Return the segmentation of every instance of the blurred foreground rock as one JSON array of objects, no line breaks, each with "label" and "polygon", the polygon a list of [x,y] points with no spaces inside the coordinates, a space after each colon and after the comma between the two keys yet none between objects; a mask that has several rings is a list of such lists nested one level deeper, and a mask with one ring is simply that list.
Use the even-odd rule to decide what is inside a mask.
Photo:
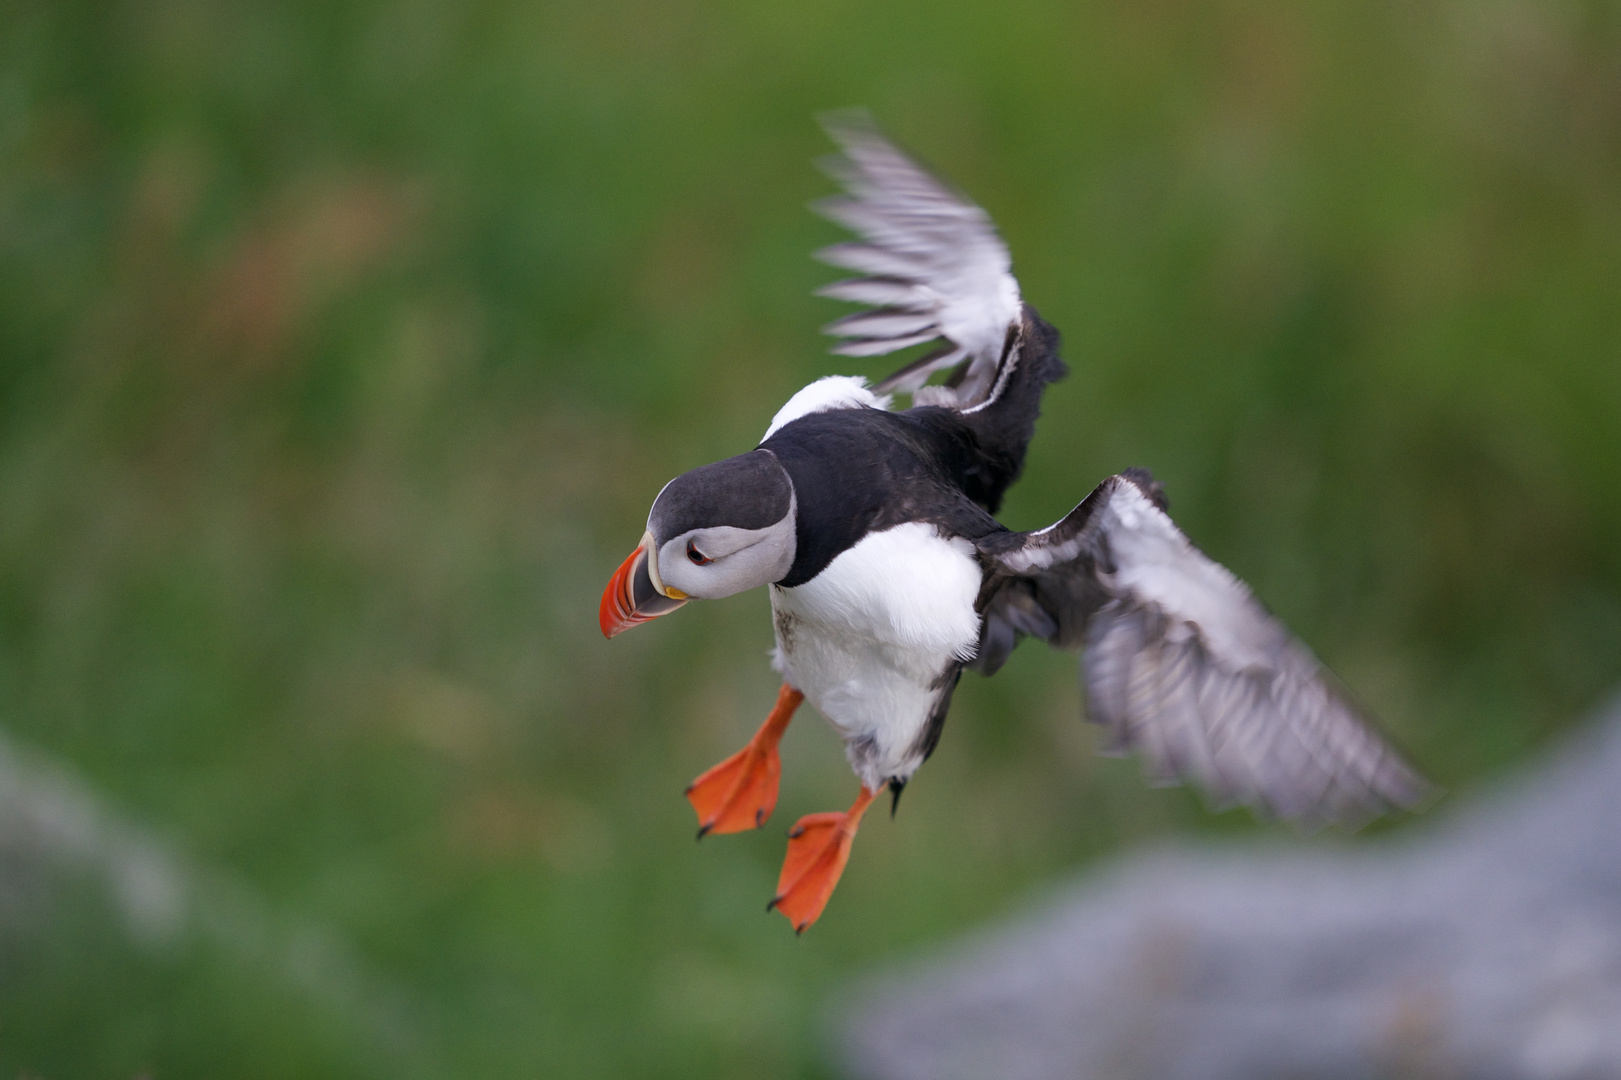
[{"label": "blurred foreground rock", "polygon": [[1445,820],[1419,824],[1402,837],[1347,850],[1324,840],[1223,850],[1176,850],[1127,859],[1029,913],[904,973],[863,984],[838,1016],[839,1050],[847,1072],[864,1080],[1126,1080],[1270,1080],[1276,1078],[1436,1077],[1451,1080],[1592,1080],[1621,1077],[1621,705],[1618,700],[1595,727],[1490,797],[1445,808]]}]

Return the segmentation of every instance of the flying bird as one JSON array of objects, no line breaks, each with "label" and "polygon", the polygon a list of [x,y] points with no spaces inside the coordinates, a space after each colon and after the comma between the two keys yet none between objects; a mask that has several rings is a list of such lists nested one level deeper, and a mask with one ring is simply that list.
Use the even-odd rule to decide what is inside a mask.
[{"label": "flying bird", "polygon": [[[843,152],[828,168],[846,191],[816,208],[857,237],[817,253],[823,261],[856,274],[818,292],[866,307],[827,326],[843,356],[874,356],[933,341],[939,346],[872,387],[860,377],[828,376],[801,389],[776,413],[757,448],[673,478],[655,497],[642,541],[614,574],[600,601],[600,625],[607,638],[689,603],[768,586],[774,617],[773,665],[785,680],[771,714],[743,750],[699,776],[687,790],[702,835],[758,828],[775,808],[780,770],[778,743],[799,704],[807,699],[837,730],[861,788],[848,811],[807,815],[794,825],[772,906],[801,932],[819,918],[844,869],[862,814],[887,785],[895,797],[936,747],[961,672],[995,673],[1026,636],[1081,651],[1088,717],[1105,728],[1105,752],[1138,753],[1152,782],[1194,781],[1216,805],[1238,803],[1312,827],[1333,822],[1358,825],[1377,814],[1420,804],[1430,788],[1358,713],[1332,676],[1240,580],[1193,545],[1168,515],[1167,497],[1148,471],[1132,468],[1104,480],[1060,522],[1033,532],[1010,531],[992,516],[1021,470],[1046,386],[1066,375],[1056,332],[1022,298],[1008,251],[986,212],[915,164],[862,115],[843,115],[826,125]],[[895,393],[909,394],[912,408],[891,409]]]}]

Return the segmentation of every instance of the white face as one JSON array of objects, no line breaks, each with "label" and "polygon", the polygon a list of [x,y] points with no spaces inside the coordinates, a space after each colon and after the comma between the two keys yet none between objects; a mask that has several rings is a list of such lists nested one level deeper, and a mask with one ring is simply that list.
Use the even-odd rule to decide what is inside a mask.
[{"label": "white face", "polygon": [[695,599],[718,599],[784,578],[793,563],[797,546],[794,508],[792,503],[786,516],[775,524],[759,529],[746,529],[730,526],[695,528],[665,541],[657,550],[657,580],[667,590],[676,590]]}]

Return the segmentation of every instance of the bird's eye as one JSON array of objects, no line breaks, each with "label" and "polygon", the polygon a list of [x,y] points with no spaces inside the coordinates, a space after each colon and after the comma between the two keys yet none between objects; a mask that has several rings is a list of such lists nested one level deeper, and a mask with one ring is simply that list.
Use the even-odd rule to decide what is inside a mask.
[{"label": "bird's eye", "polygon": [[687,556],[691,562],[697,565],[705,565],[713,562],[713,559],[704,556],[695,546],[695,542],[689,540],[687,547]]}]

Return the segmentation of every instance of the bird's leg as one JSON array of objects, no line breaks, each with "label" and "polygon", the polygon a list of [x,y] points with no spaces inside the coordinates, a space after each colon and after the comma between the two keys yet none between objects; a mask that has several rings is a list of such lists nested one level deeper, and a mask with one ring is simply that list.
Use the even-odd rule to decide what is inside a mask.
[{"label": "bird's leg", "polygon": [[863,814],[877,794],[864,786],[849,811],[812,814],[801,818],[790,831],[788,849],[779,879],[776,896],[768,907],[781,911],[790,921],[797,933],[801,933],[818,919],[838,882],[848,859],[851,844]]},{"label": "bird's leg", "polygon": [[776,804],[781,765],[777,746],[804,694],[785,683],[768,718],[742,750],[702,774],[687,787],[685,794],[699,816],[699,838],[711,833],[726,834],[759,827],[769,818]]}]

